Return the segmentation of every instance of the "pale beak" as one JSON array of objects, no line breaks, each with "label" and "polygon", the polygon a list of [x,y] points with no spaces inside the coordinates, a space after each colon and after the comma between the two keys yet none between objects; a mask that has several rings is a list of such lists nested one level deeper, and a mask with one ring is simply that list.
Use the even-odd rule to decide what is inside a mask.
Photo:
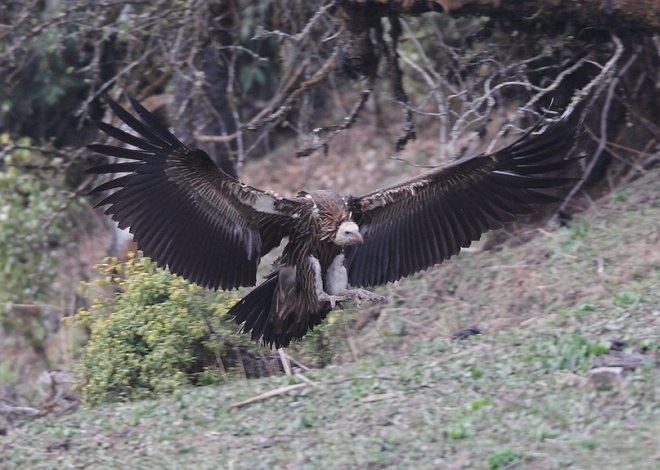
[{"label": "pale beak", "polygon": [[352,244],[356,244],[355,245],[363,243],[364,240],[362,235],[358,232],[357,232],[354,237],[354,240]]}]

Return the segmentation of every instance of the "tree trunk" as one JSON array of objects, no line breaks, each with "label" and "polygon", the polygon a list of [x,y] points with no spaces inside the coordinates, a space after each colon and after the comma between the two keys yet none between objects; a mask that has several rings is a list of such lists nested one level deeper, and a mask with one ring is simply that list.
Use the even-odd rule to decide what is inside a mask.
[{"label": "tree trunk", "polygon": [[377,6],[376,11],[383,17],[393,12],[407,14],[419,14],[432,11],[447,12],[455,16],[468,15],[479,15],[524,22],[533,27],[545,21],[552,22],[569,19],[572,23],[584,26],[645,29],[649,32],[660,32],[660,2],[656,0],[583,0],[579,2],[571,0],[344,0],[341,5],[364,5]]}]

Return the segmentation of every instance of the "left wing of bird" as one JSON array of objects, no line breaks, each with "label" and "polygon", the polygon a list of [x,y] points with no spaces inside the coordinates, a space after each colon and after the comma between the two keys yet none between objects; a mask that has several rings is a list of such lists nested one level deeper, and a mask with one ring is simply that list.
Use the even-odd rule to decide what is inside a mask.
[{"label": "left wing of bird", "polygon": [[556,171],[566,168],[578,158],[567,158],[574,144],[578,126],[571,119],[565,118],[548,126],[544,132],[529,132],[511,145],[493,153],[466,158],[401,184],[359,197],[350,197],[348,204],[364,238],[364,244],[347,248],[346,262],[350,285],[367,287],[394,281],[439,263],[456,254],[487,231],[501,227],[521,214],[531,213],[535,204],[559,201],[557,197],[544,193],[538,189],[559,187],[575,180],[556,176]]}]

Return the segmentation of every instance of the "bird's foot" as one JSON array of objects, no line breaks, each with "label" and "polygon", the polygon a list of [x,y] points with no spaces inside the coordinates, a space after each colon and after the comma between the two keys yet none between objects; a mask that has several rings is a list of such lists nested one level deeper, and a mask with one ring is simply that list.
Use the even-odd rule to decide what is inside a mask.
[{"label": "bird's foot", "polygon": [[387,301],[385,297],[374,293],[368,290],[364,289],[350,289],[340,293],[344,296],[348,298],[345,299],[354,301],[357,307],[360,307],[364,301],[373,302],[382,302]]},{"label": "bird's foot", "polygon": [[318,295],[318,300],[322,302],[330,302],[332,308],[335,308],[337,302],[343,302],[348,300],[352,297],[344,295],[331,295],[324,292]]},{"label": "bird's foot", "polygon": [[335,308],[337,303],[342,302],[353,301],[357,307],[360,307],[364,301],[373,302],[382,302],[386,300],[385,297],[364,289],[350,289],[332,295],[324,292],[319,295],[319,301],[326,301],[330,302],[332,308]]}]

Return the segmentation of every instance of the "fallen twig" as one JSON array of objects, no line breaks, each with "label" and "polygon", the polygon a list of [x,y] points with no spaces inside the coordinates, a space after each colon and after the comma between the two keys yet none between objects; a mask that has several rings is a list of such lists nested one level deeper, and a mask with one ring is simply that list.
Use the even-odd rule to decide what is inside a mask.
[{"label": "fallen twig", "polygon": [[283,348],[279,348],[278,351],[279,356],[286,376],[290,376],[292,375],[291,364],[290,364],[288,355],[285,352]]},{"label": "fallen twig", "polygon": [[308,378],[300,372],[296,371],[294,375],[303,382],[316,388],[323,388],[318,383]]},{"label": "fallen twig", "polygon": [[370,403],[378,401],[385,400],[398,397],[396,393],[393,393],[389,392],[391,393],[386,393],[369,395],[361,399],[360,401],[364,403]]},{"label": "fallen twig", "polygon": [[304,382],[296,384],[284,386],[265,392],[245,400],[231,404],[229,407],[231,409],[237,409],[250,404],[261,401],[280,395],[296,390],[306,387],[308,384]]},{"label": "fallen twig", "polygon": [[288,357],[290,362],[295,366],[305,371],[309,371],[312,369],[296,359],[288,355],[286,356]]}]

